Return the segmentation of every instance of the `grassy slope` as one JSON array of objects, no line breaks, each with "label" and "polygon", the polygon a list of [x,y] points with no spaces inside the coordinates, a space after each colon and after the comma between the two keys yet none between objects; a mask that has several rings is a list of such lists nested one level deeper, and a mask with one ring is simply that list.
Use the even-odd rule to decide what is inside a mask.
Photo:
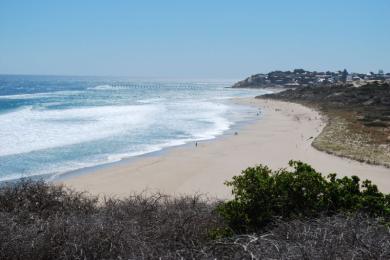
[{"label": "grassy slope", "polygon": [[374,84],[370,84],[359,88],[338,86],[333,88],[329,87],[305,88],[294,90],[288,90],[280,93],[263,96],[267,98],[296,102],[319,109],[328,119],[328,123],[322,132],[313,142],[313,146],[318,149],[330,153],[374,164],[384,165],[390,168],[390,86],[387,84],[382,85]]}]

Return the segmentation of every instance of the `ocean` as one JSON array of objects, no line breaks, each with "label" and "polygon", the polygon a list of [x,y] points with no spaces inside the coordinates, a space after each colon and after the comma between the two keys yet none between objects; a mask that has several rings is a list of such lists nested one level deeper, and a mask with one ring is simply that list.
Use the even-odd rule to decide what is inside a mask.
[{"label": "ocean", "polygon": [[253,117],[258,111],[251,107],[235,105],[228,99],[235,97],[246,97],[264,94],[262,90],[235,89],[227,88],[235,82],[220,80],[196,81],[186,80],[153,80],[120,78],[0,75],[0,181],[13,180],[23,177],[37,177],[51,180],[66,172],[117,161],[123,159],[159,151],[163,149],[196,141],[209,140],[223,134],[233,127]]}]

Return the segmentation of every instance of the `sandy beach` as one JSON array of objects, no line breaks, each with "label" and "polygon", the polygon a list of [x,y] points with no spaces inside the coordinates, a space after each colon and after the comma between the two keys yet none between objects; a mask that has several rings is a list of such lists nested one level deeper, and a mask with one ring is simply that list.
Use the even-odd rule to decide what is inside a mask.
[{"label": "sandy beach", "polygon": [[60,181],[70,187],[80,191],[86,191],[94,195],[100,195],[113,196],[121,198],[137,192],[161,192],[173,195],[199,193],[206,194],[211,197],[226,198],[230,197],[230,189],[222,183],[238,174],[245,168],[259,164],[264,164],[274,169],[286,167],[291,159],[304,161],[310,164],[319,171],[325,174],[336,172],[340,176],[346,176],[356,175],[363,179],[368,178],[378,185],[381,191],[390,192],[390,170],[384,167],[370,165],[320,152],[311,146],[311,142],[321,131],[326,124],[318,112],[298,104],[276,101],[249,98],[247,99],[237,99],[232,102],[256,106],[261,109],[263,116],[254,122],[239,129],[237,136],[233,133],[224,135],[214,140],[199,142],[197,147],[193,145],[180,146],[157,155],[142,157],[128,163],[115,164],[111,167],[99,169],[94,172],[73,177]]}]

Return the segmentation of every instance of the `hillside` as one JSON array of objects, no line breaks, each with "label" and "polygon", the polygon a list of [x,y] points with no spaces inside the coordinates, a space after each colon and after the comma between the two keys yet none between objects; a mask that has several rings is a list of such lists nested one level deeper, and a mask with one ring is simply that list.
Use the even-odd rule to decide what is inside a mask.
[{"label": "hillside", "polygon": [[336,85],[353,84],[357,86],[360,86],[373,81],[390,81],[390,73],[385,74],[381,72],[377,74],[371,72],[370,74],[356,73],[350,73],[346,70],[333,72],[328,71],[324,72],[311,71],[307,71],[303,69],[295,69],[292,71],[273,71],[266,74],[256,74],[234,84],[231,88],[296,88],[312,86],[329,86]]},{"label": "hillside", "polygon": [[390,166],[390,85],[387,83],[371,83],[361,87],[343,86],[317,87],[312,86],[294,89],[289,89],[282,92],[263,96],[257,98],[268,98],[300,103],[314,107],[320,110],[328,119],[328,124],[320,135],[314,141],[312,145],[319,149],[339,155],[375,164],[379,164]]}]

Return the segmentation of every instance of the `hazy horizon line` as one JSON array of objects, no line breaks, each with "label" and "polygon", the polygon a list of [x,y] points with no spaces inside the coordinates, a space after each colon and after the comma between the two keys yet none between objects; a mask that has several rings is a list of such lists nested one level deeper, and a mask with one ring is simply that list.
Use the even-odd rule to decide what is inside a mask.
[{"label": "hazy horizon line", "polygon": [[[56,74],[34,73],[1,73],[0,71],[0,76],[32,76],[55,77],[83,77],[88,78],[86,77],[105,78],[119,78],[142,79],[162,79],[167,80],[171,79],[180,80],[237,80],[248,77],[252,75],[259,74],[266,74],[275,71],[293,71],[296,69],[302,69],[306,71],[317,72],[335,72],[342,71],[345,69],[331,70],[311,70],[303,68],[295,68],[293,69],[284,70],[282,69],[276,69],[265,72],[248,73],[247,75],[239,78],[237,77],[227,78],[229,77],[183,77],[161,76],[146,76],[124,75],[97,75],[75,74],[60,74],[54,73]],[[377,73],[379,71],[371,70],[368,72],[362,72],[350,71],[346,68],[348,73],[369,74],[370,72]],[[390,72],[383,70],[385,74]]]}]

